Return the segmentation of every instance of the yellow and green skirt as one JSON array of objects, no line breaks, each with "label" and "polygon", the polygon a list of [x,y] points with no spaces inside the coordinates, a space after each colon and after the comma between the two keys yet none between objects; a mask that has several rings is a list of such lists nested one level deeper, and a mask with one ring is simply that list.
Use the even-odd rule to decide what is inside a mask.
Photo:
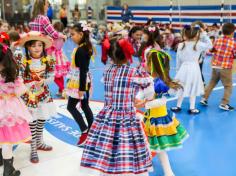
[{"label": "yellow and green skirt", "polygon": [[158,150],[156,151],[165,150],[169,150],[182,147],[183,142],[187,139],[189,135],[188,134],[186,130],[179,122],[176,118],[174,114],[168,111],[167,110],[166,106],[162,106],[157,108],[153,108],[147,111],[144,118],[145,132],[147,135],[151,150]]}]

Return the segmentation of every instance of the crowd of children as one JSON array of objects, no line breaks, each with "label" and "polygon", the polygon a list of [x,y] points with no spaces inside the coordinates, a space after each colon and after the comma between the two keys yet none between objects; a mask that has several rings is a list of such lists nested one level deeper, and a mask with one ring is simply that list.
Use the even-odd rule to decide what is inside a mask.
[{"label": "crowd of children", "polygon": [[[6,21],[0,21],[0,142],[1,146],[0,163],[4,165],[4,176],[19,176],[21,172],[13,167],[13,145],[28,141],[31,145],[30,160],[33,164],[39,162],[38,150],[49,151],[53,150],[52,146],[46,144],[43,139],[43,131],[46,120],[56,114],[56,110],[48,85],[55,82],[59,89],[57,95],[62,97],[63,92],[68,96],[68,102],[67,109],[78,124],[82,134],[78,142],[78,146],[84,146],[81,162],[81,172],[88,172],[92,175],[105,176],[113,175],[126,176],[138,175],[143,176],[148,176],[148,172],[152,171],[152,158],[150,150],[156,151],[163,168],[165,176],[174,176],[174,172],[170,165],[167,153],[168,150],[180,147],[189,134],[176,118],[175,114],[167,110],[166,97],[170,91],[175,93],[178,98],[176,107],[172,107],[171,111],[177,113],[181,111],[182,102],[185,97],[189,97],[190,101],[189,114],[197,114],[201,111],[195,108],[196,96],[202,96],[201,104],[207,106],[207,101],[212,90],[221,79],[225,92],[219,108],[227,111],[235,109],[229,103],[232,90],[232,73],[233,61],[236,55],[236,43],[233,38],[235,27],[232,23],[225,23],[220,31],[216,23],[208,27],[199,21],[192,24],[183,26],[181,33],[175,33],[170,24],[160,24],[150,21],[144,26],[136,26],[130,23],[120,24],[116,23],[98,26],[94,23],[84,24],[80,23],[73,25],[70,30],[71,38],[76,45],[71,57],[71,63],[64,55],[62,50],[66,37],[63,33],[64,27],[61,22],[57,22],[53,25],[44,14],[47,1],[39,0],[35,5],[38,9],[33,12],[33,20],[29,24],[30,32],[28,27],[11,28]],[[92,82],[89,66],[94,50],[93,43],[101,44],[102,52],[102,62],[108,65],[103,75],[105,94],[105,100],[103,108],[95,118],[89,105]],[[202,66],[207,53],[211,53],[213,57],[212,62],[212,76],[210,82],[207,86],[202,73]],[[176,75],[173,80],[169,75],[170,70],[168,50],[176,50]],[[147,110],[142,120],[136,116],[136,110],[143,107]],[[133,56],[139,57],[139,63],[137,67],[132,67]],[[83,118],[80,109],[85,113],[87,124]],[[65,78],[68,79],[65,87]]]}]

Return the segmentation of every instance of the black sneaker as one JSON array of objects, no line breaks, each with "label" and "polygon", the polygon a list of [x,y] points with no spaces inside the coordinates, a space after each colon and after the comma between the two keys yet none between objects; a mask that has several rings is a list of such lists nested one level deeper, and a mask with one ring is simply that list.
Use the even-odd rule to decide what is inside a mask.
[{"label": "black sneaker", "polygon": [[219,108],[226,111],[233,111],[234,109],[234,107],[233,107],[228,104],[224,105],[225,104],[220,104]]},{"label": "black sneaker", "polygon": [[208,101],[204,98],[202,98],[200,102],[201,105],[208,106]]},{"label": "black sneaker", "polygon": [[179,107],[173,107],[172,106],[171,111],[177,113],[181,111],[182,109]]},{"label": "black sneaker", "polygon": [[194,115],[195,115],[200,113],[200,110],[196,109],[189,109],[188,112],[189,114]]}]

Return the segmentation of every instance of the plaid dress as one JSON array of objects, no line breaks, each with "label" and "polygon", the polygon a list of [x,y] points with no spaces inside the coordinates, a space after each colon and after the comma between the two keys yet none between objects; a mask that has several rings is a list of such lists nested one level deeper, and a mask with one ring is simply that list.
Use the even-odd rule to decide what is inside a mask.
[{"label": "plaid dress", "polygon": [[105,106],[97,116],[90,130],[85,146],[81,162],[81,171],[88,173],[91,175],[104,176],[132,176],[136,175],[143,176],[148,176],[148,172],[152,170],[152,162],[150,152],[147,145],[147,140],[145,137],[143,128],[140,119],[136,117],[136,110],[134,107],[134,102],[135,94],[138,89],[144,89],[152,85],[152,80],[146,73],[142,73],[136,69],[126,65],[119,66],[115,65],[111,65],[104,75],[105,93]]}]

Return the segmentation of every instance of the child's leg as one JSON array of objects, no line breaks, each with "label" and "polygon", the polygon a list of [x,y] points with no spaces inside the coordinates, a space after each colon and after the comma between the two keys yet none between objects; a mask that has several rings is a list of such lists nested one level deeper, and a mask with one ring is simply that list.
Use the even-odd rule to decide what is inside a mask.
[{"label": "child's leg", "polygon": [[59,78],[55,77],[54,80],[54,81],[57,85],[59,88],[59,93],[62,93],[64,89],[64,78],[62,77],[57,77]]},{"label": "child's leg", "polygon": [[39,161],[37,150],[37,135],[36,137],[37,129],[37,121],[34,121],[30,123],[29,124],[32,136],[31,143],[31,156],[30,161],[33,163],[38,163]]},{"label": "child's leg", "polygon": [[2,146],[0,146],[0,166],[4,165],[3,164],[3,160],[2,151]]},{"label": "child's leg", "polygon": [[195,106],[196,96],[191,96],[190,99],[190,110],[196,109],[195,108]]},{"label": "child's leg", "polygon": [[212,74],[210,82],[208,86],[206,87],[204,96],[202,97],[205,98],[206,100],[210,97],[209,96],[213,89],[219,81],[220,79],[220,74],[219,70],[220,71],[219,69],[214,69],[213,67],[212,72]]},{"label": "child's leg", "polygon": [[88,131],[92,125],[93,121],[93,113],[89,105],[89,91],[86,91],[86,97],[82,100],[81,101],[81,107],[83,111],[85,114],[88,124]]},{"label": "child's leg", "polygon": [[171,167],[169,160],[168,155],[165,151],[159,151],[161,152],[157,152],[157,155],[159,159],[163,169],[164,173],[165,176],[174,176],[174,174]]},{"label": "child's leg", "polygon": [[201,63],[199,63],[201,74],[202,80],[205,85],[205,80],[203,74],[203,68],[204,58]]},{"label": "child's leg", "polygon": [[37,122],[36,133],[37,145],[37,149],[40,150],[47,151],[51,151],[53,148],[50,146],[44,143],[43,138],[43,134],[44,126],[46,122],[46,120],[42,119],[38,119]]},{"label": "child's leg", "polygon": [[13,156],[13,145],[2,145],[2,153],[3,159],[11,159]]},{"label": "child's leg", "polygon": [[77,103],[79,103],[80,100],[78,99],[74,99],[76,98],[69,97],[68,102],[67,109],[71,114],[79,126],[82,133],[83,132],[87,132],[88,128],[85,122],[84,121],[83,117],[79,111],[78,111],[76,107]]},{"label": "child's leg", "polygon": [[20,171],[19,170],[15,170],[14,166],[13,165],[13,145],[2,145],[2,153],[3,157],[4,169],[3,176],[18,176],[20,175]]},{"label": "child's leg", "polygon": [[183,91],[178,97],[177,103],[177,107],[181,108],[184,97],[183,96]]},{"label": "child's leg", "polygon": [[220,78],[224,87],[224,96],[221,102],[221,103],[225,105],[228,104],[229,104],[229,100],[232,93],[232,70],[228,69],[222,69],[220,72]]},{"label": "child's leg", "polygon": [[171,111],[176,112],[176,113],[181,111],[181,108],[184,97],[183,96],[183,91],[180,92],[182,93],[179,93],[177,101],[177,106],[176,107],[172,107],[171,110]]}]

